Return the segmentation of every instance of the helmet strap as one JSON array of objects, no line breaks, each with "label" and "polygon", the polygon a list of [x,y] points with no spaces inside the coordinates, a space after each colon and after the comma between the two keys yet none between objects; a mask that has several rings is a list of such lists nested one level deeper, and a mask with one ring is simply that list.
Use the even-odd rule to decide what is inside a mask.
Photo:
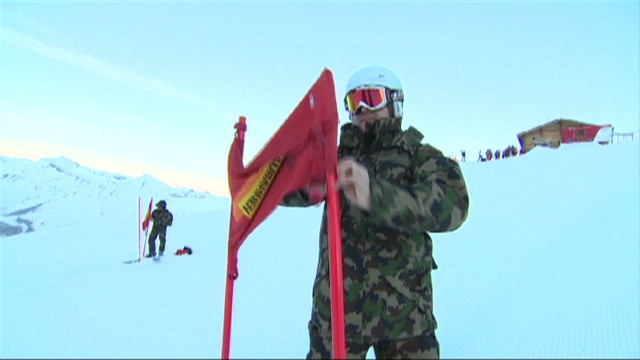
[{"label": "helmet strap", "polygon": [[388,103],[389,112],[393,118],[394,117],[401,118],[403,115],[403,104],[404,96],[402,90],[388,90],[388,98],[390,99]]},{"label": "helmet strap", "polygon": [[389,101],[387,105],[387,106],[389,113],[392,117],[396,117],[395,110],[395,106],[394,101]]}]

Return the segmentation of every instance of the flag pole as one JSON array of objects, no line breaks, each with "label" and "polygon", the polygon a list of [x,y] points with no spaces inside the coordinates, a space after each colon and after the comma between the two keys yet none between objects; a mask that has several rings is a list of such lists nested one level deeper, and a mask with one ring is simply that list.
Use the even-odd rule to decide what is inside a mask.
[{"label": "flag pole", "polygon": [[143,242],[142,237],[142,228],[141,230],[142,216],[143,201],[142,197],[139,197],[138,206],[138,211],[139,219],[137,227],[138,233],[139,242],[138,246],[139,254],[139,261],[142,261],[143,254],[141,253],[143,244],[141,243]]},{"label": "flag pole", "polygon": [[146,250],[146,246],[148,239],[148,235],[147,237],[148,231],[149,219],[148,217],[150,213],[153,202],[153,197],[151,197],[147,213],[147,215],[145,215],[145,223],[144,242],[143,247],[142,256],[140,259],[141,263],[144,258],[144,257]]},{"label": "flag pole", "polygon": [[[234,283],[238,276],[237,265],[237,250],[232,245],[233,205],[231,208],[229,230],[228,265],[226,281],[225,302],[225,312],[222,349],[222,359],[230,359],[231,343],[231,330],[233,306]],[[237,138],[235,141],[240,141],[240,150],[243,151],[244,147],[244,136],[246,129],[246,117],[240,115],[239,122],[235,125]]]},{"label": "flag pole", "polygon": [[328,196],[327,196],[329,215],[329,239],[330,261],[331,306],[332,350],[332,358],[337,359],[346,359],[345,327],[345,313],[344,292],[343,269],[342,242],[342,232],[340,200],[339,191],[337,188],[337,171],[335,169],[327,174]]},{"label": "flag pole", "polygon": [[[234,284],[238,274],[236,269],[237,259],[237,252],[229,246],[228,263],[225,297],[225,309],[224,328],[223,335],[222,354],[221,359],[230,359],[231,341],[231,330],[233,307]],[[230,222],[230,238],[231,236],[231,220]]]}]

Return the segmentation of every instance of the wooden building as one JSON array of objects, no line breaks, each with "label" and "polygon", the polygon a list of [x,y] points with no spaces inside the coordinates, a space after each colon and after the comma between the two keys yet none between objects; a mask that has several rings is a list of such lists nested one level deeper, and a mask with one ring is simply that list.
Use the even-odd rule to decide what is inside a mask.
[{"label": "wooden building", "polygon": [[526,131],[516,134],[520,144],[521,152],[528,152],[536,146],[543,146],[557,148],[563,143],[584,142],[592,142],[596,137],[600,130],[605,127],[611,127],[611,125],[596,125],[574,120],[560,118]]}]

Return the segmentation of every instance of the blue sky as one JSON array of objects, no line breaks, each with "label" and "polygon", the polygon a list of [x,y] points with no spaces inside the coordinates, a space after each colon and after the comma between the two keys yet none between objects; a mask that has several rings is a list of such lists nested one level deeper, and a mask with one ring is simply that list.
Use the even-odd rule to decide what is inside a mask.
[{"label": "blue sky", "polygon": [[[476,160],[478,150],[502,148],[517,144],[516,134],[557,118],[568,118],[598,124],[613,124],[616,133],[640,129],[640,10],[638,1],[600,2],[247,2],[20,2],[2,2],[0,96],[0,154],[37,159],[63,155],[87,166],[135,176],[148,173],[172,185],[228,194],[226,164],[234,123],[241,114],[249,118],[245,158],[247,163],[284,121],[326,66],[334,72],[340,105],[346,80],[357,68],[374,63],[395,69],[402,81],[406,97],[403,127],[413,126],[424,132],[425,141],[454,156],[465,148],[469,160]],[[343,123],[348,115],[340,108]]]}]

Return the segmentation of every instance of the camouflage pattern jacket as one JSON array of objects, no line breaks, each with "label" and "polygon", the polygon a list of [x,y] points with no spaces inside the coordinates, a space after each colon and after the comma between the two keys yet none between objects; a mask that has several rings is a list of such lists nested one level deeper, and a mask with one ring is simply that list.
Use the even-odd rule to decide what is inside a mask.
[{"label": "camouflage pattern jacket", "polygon": [[[441,232],[452,231],[460,227],[467,217],[469,199],[465,182],[459,165],[435,148],[421,143],[423,135],[413,127],[405,131],[401,129],[401,118],[378,119],[374,124],[372,138],[367,141],[357,127],[350,122],[341,127],[339,157],[352,156],[369,170],[371,197],[371,210],[366,212],[353,205],[342,195],[342,231],[346,316],[346,337],[348,341],[367,342],[382,340],[394,340],[431,333],[437,326],[433,313],[431,271],[437,267],[432,257],[432,240],[427,232]],[[313,307],[309,330],[319,331],[321,336],[331,338],[331,317],[327,221],[327,207],[325,203],[320,236],[320,248],[317,273],[313,288]],[[306,191],[297,191],[286,196],[282,206],[310,206]]]},{"label": "camouflage pattern jacket", "polygon": [[173,219],[173,215],[169,210],[165,209],[154,209],[151,215],[153,222],[153,227],[160,229],[165,228],[172,225]]}]

